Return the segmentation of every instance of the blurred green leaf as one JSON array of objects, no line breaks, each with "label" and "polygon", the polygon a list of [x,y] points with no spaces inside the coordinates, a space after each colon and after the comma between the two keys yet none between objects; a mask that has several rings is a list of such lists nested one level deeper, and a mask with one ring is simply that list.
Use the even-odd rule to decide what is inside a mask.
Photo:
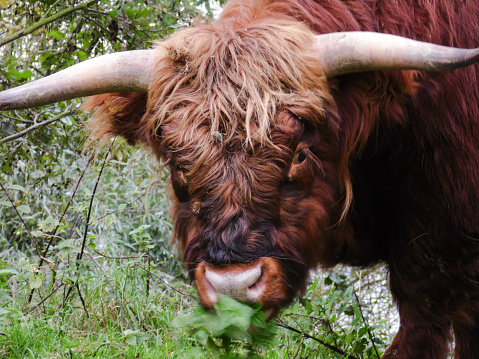
[{"label": "blurred green leaf", "polygon": [[25,188],[25,187],[19,185],[11,184],[12,185],[7,185],[6,187],[11,189],[18,190],[24,192],[28,191]]},{"label": "blurred green leaf", "polygon": [[27,205],[21,205],[17,207],[17,210],[22,213],[25,214],[30,214],[32,212],[31,208]]}]

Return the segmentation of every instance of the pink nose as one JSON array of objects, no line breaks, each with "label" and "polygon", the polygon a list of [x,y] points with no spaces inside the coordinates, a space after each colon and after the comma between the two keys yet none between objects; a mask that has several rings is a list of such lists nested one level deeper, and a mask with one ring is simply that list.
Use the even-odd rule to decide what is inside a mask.
[{"label": "pink nose", "polygon": [[197,268],[196,279],[196,283],[202,304],[211,309],[218,301],[220,293],[241,302],[250,303],[259,303],[266,288],[266,280],[260,263],[252,265],[236,265],[221,267],[214,267],[203,263]]},{"label": "pink nose", "polygon": [[256,303],[261,303],[266,316],[270,317],[277,314],[281,308],[289,303],[293,294],[285,278],[280,262],[275,259],[268,257],[263,257],[254,262],[247,263],[216,266],[203,262],[198,264],[194,271],[194,275],[200,303],[207,309],[213,309],[221,294],[228,296],[238,301],[251,304]]},{"label": "pink nose", "polygon": [[266,283],[261,280],[262,273],[261,264],[247,270],[217,271],[211,268],[205,268],[206,295],[211,303],[216,303],[218,300],[218,295],[221,294],[228,296],[238,301],[249,303],[258,303],[266,287]]}]

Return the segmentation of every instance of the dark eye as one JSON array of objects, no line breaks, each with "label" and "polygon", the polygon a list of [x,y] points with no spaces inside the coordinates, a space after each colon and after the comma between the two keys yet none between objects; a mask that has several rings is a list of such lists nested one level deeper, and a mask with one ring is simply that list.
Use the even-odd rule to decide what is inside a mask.
[{"label": "dark eye", "polygon": [[186,202],[190,201],[187,186],[187,179],[183,168],[179,165],[175,165],[171,171],[171,180],[174,191],[178,199],[182,202]]},{"label": "dark eye", "polygon": [[295,164],[299,164],[305,161],[307,157],[307,156],[303,150],[298,150],[295,154],[293,158],[293,163]]}]

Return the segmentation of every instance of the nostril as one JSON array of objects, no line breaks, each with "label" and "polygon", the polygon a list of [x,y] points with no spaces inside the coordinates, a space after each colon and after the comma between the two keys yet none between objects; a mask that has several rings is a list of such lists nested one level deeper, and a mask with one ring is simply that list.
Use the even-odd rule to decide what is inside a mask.
[{"label": "nostril", "polygon": [[258,288],[258,286],[262,279],[263,275],[263,273],[260,273],[260,276],[249,286],[248,287],[249,290],[255,289],[257,286]]},{"label": "nostril", "polygon": [[266,280],[264,280],[263,275],[259,275],[261,276],[256,280],[256,282],[249,286],[247,290],[247,293],[248,301],[253,302],[259,302],[262,295],[266,288]]},{"label": "nostril", "polygon": [[241,273],[240,274],[238,280],[242,280],[241,276],[242,278],[243,276],[245,284],[244,282],[246,288],[249,288],[255,285],[261,277],[262,275],[262,271],[260,266],[258,266]]},{"label": "nostril", "polygon": [[218,301],[218,293],[216,289],[209,279],[208,278],[206,271],[205,273],[205,277],[203,281],[204,283],[205,290],[207,297],[212,305],[216,304]]}]

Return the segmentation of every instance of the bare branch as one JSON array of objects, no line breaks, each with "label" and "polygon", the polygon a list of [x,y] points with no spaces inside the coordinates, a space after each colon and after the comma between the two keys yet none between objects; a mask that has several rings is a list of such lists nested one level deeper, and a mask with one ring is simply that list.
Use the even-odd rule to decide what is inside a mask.
[{"label": "bare branch", "polygon": [[61,119],[64,117],[77,113],[78,109],[77,107],[76,109],[67,111],[50,119],[40,123],[33,125],[22,131],[10,136],[8,136],[2,139],[0,139],[0,145],[14,140],[24,136],[40,127],[45,126]]},{"label": "bare branch", "polygon": [[[99,182],[101,177],[109,155],[112,147],[114,143],[114,140],[109,148],[104,160],[99,174],[96,181],[90,201],[89,210],[88,208],[87,216],[84,233],[80,252],[77,255],[77,270],[79,267],[79,260],[82,259],[86,243],[86,241],[89,225],[93,202]],[[64,298],[64,304],[73,290],[73,286],[70,286]]]},{"label": "bare branch", "polygon": [[16,121],[24,122],[25,123],[29,123],[33,124],[34,122],[35,121],[28,120],[22,119],[24,118],[10,116],[4,113],[3,112],[2,116],[10,119]]},{"label": "bare branch", "polygon": [[50,297],[59,289],[63,286],[64,286],[64,283],[62,283],[47,296],[31,309],[25,314],[28,315],[38,308],[41,305]]},{"label": "bare branch", "polygon": [[83,308],[86,313],[87,317],[89,317],[89,314],[87,309],[86,306],[85,302],[81,293],[80,286],[79,288],[79,284],[80,283],[76,282],[76,286],[78,293],[79,296],[82,303]]},{"label": "bare branch", "polygon": [[194,298],[194,297],[188,294],[184,293],[173,287],[169,284],[162,278],[158,276],[149,270],[140,265],[138,265],[138,266],[149,274],[153,276],[165,285],[174,291],[182,295],[187,297]]},{"label": "bare branch", "polygon": [[353,292],[357,302],[359,310],[361,314],[361,317],[364,323],[367,327],[367,331],[371,344],[372,344],[376,354],[377,358],[380,358],[376,345],[372,337],[372,334],[370,330],[369,325],[366,320],[364,316],[361,304],[358,296],[353,287]]},{"label": "bare branch", "polygon": [[348,354],[344,351],[341,349],[331,345],[320,339],[310,335],[301,330],[299,330],[290,326],[283,322],[278,319],[276,319],[277,325],[288,330],[295,332],[303,336],[303,337],[311,339],[319,343],[329,349],[343,356],[348,359],[358,359],[358,358],[352,355]]},{"label": "bare branch", "polygon": [[112,148],[115,141],[113,140],[107,152],[95,184],[91,197],[89,207],[87,214],[86,223],[84,233],[81,250],[80,251],[77,256],[77,260],[81,260],[84,250],[86,243],[86,241],[89,225],[93,203],[99,183],[105,166]]},{"label": "bare branch", "polygon": [[134,256],[130,256],[116,257],[110,256],[103,254],[102,253],[95,250],[93,250],[94,252],[102,257],[109,259],[114,259],[118,260],[127,259],[137,259],[141,256],[143,256],[143,254],[141,254]]}]

